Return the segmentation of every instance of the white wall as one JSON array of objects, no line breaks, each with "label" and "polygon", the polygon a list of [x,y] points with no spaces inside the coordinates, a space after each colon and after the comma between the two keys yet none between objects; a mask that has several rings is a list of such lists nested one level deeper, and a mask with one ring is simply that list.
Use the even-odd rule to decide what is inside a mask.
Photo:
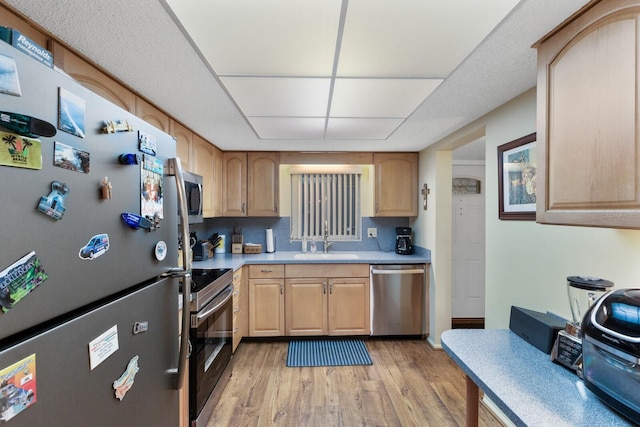
[{"label": "white wall", "polygon": [[[536,108],[535,89],[532,89],[467,126],[453,133],[420,153],[420,180],[438,178],[436,170],[447,168],[438,162],[445,161],[442,152],[456,148],[483,133],[486,137],[486,281],[485,323],[487,328],[508,328],[511,304],[539,311],[549,310],[567,317],[571,317],[566,288],[566,277],[572,275],[590,275],[612,280],[617,287],[640,287],[640,230],[626,230],[544,225],[529,221],[502,221],[498,219],[497,147],[535,131],[536,121]],[[441,235],[451,231],[450,221],[443,218],[446,210],[450,216],[450,200],[447,209],[432,205],[441,202],[440,198],[431,198],[432,206],[416,219],[416,244],[432,249],[432,258],[438,261],[433,266],[431,289],[436,300],[431,303],[431,317],[435,322],[431,327],[430,340],[438,345],[440,333],[450,327],[445,300],[440,297],[450,289],[450,245],[442,241]],[[442,191],[450,187],[450,176],[447,183],[439,182],[432,184]],[[436,225],[431,222],[442,218],[443,222]],[[448,256],[449,265],[440,258]]]}]

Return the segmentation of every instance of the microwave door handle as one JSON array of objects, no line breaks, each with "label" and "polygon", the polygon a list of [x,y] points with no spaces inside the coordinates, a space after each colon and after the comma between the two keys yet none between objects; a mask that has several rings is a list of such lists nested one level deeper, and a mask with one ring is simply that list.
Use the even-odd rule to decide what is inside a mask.
[{"label": "microwave door handle", "polygon": [[199,204],[198,209],[198,214],[201,215],[203,214],[203,202],[204,204],[203,197],[203,184],[198,184],[198,200]]},{"label": "microwave door handle", "polygon": [[[179,232],[183,242],[189,242],[189,227],[184,176],[179,158],[169,159],[169,171],[175,176],[178,200],[180,207],[181,222]],[[180,390],[183,386],[189,350],[189,341],[183,333],[180,346],[177,371],[173,370],[173,385],[176,390]],[[183,261],[183,271],[180,272],[183,277],[183,289],[187,290],[191,289],[191,274],[192,268],[191,259],[191,247],[187,244],[183,244],[183,249],[182,253]],[[181,322],[182,326],[182,331],[188,331],[190,327],[189,297],[191,292],[183,291],[182,316]]]}]

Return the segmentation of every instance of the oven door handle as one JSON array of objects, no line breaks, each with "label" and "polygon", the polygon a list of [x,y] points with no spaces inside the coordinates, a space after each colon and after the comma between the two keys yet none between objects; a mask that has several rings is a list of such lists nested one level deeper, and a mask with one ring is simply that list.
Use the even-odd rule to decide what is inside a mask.
[{"label": "oven door handle", "polygon": [[233,292],[233,286],[229,286],[224,290],[215,298],[202,310],[192,317],[192,322],[191,326],[192,328],[200,326],[206,318],[216,311],[231,299]]}]

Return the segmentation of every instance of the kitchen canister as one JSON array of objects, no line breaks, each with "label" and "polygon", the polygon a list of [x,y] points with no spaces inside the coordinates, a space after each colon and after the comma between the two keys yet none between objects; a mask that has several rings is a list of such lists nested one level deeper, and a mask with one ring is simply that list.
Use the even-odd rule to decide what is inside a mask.
[{"label": "kitchen canister", "polygon": [[220,235],[220,240],[214,251],[216,253],[225,253],[225,244],[226,242],[225,235],[221,234],[223,235]]}]

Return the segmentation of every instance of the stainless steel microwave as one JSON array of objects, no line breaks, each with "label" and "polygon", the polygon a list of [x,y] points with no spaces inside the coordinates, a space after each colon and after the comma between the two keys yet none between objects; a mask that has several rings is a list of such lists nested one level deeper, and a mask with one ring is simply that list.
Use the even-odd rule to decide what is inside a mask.
[{"label": "stainless steel microwave", "polygon": [[183,172],[187,207],[188,218],[190,224],[201,223],[203,222],[203,177],[186,171]]}]

